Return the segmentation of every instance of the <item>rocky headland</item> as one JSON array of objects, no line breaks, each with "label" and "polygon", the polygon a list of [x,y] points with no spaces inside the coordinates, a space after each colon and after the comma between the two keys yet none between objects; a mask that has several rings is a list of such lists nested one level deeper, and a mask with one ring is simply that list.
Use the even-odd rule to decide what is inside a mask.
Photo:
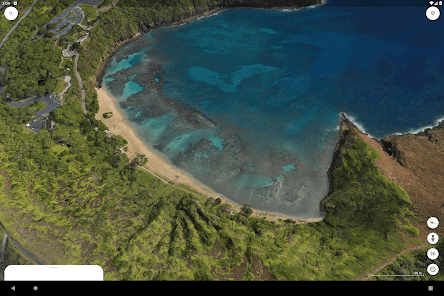
[{"label": "rocky headland", "polygon": [[[425,242],[427,235],[431,232],[426,223],[427,219],[432,216],[437,217],[440,221],[444,221],[444,191],[441,187],[444,183],[444,120],[434,127],[415,134],[393,135],[380,140],[373,139],[363,132],[342,113],[342,121],[340,125],[338,142],[333,152],[332,164],[328,171],[330,185],[328,197],[335,191],[333,184],[335,170],[342,165],[342,152],[350,148],[354,142],[353,137],[358,137],[368,143],[370,147],[376,149],[381,157],[375,161],[379,168],[381,173],[386,176],[388,180],[394,181],[406,191],[412,202],[411,211],[417,214],[418,218],[411,221],[413,226],[420,230],[419,240]],[[439,236],[444,236],[444,230],[434,229]],[[321,211],[327,211],[323,206],[321,201]]]},{"label": "rocky headland", "polygon": [[[339,128],[339,138],[333,153],[332,163],[327,173],[330,181],[328,197],[334,192],[333,183],[334,171],[342,165],[341,154],[344,150],[349,149],[353,143],[353,137],[357,136],[365,141],[381,155],[381,159],[375,161],[379,167],[382,174],[386,175],[389,180],[396,181],[408,194],[413,204],[413,212],[422,214],[422,221],[415,225],[421,232],[421,237],[428,232],[425,222],[428,216],[434,216],[444,222],[444,191],[440,188],[443,182],[444,174],[444,121],[437,126],[415,134],[394,135],[381,140],[374,139],[365,134],[351,121],[345,115],[341,113],[342,121]],[[175,26],[195,20],[203,16],[208,16],[225,9],[240,8],[293,9],[322,4],[322,0],[290,1],[240,0],[227,0],[225,1],[213,1],[209,6],[197,6],[192,10],[182,14],[174,13],[172,18],[161,18],[156,11],[152,11],[153,23],[148,20],[140,21],[139,26],[140,30],[129,38],[117,40],[110,48],[97,69],[94,83],[100,89],[105,66],[114,53],[126,44],[139,38],[150,30],[165,26]]]}]

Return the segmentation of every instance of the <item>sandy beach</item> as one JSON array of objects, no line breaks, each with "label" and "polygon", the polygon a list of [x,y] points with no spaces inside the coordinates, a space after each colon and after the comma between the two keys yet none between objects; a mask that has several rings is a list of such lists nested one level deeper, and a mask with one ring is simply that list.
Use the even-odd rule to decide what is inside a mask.
[{"label": "sandy beach", "polygon": [[[131,161],[138,153],[144,155],[148,158],[148,162],[144,167],[145,170],[167,182],[172,180],[176,184],[181,183],[189,186],[198,192],[214,198],[221,198],[222,203],[231,205],[233,211],[241,211],[242,207],[227,198],[221,194],[216,192],[209,187],[201,183],[188,173],[172,165],[166,160],[142,142],[138,137],[130,126],[127,120],[119,111],[115,105],[115,100],[104,87],[96,88],[99,104],[99,110],[95,118],[104,122],[112,134],[121,136],[128,141],[127,147],[129,151],[125,152]],[[276,213],[261,212],[253,209],[253,216],[264,217],[268,220],[277,222],[279,218],[283,220],[290,219],[298,223],[303,223],[316,222],[322,220],[322,218],[316,219],[305,219],[290,217]],[[107,112],[112,112],[113,116],[107,119],[103,118],[103,114]]]}]

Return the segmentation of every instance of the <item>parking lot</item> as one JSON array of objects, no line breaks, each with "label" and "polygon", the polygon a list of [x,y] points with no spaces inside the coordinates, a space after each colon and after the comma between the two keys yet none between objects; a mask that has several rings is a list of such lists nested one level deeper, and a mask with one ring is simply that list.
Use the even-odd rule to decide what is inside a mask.
[{"label": "parking lot", "polygon": [[54,95],[50,94],[43,97],[39,97],[30,99],[20,102],[8,102],[8,104],[14,107],[23,107],[32,104],[35,100],[46,103],[46,106],[44,110],[34,112],[35,116],[35,120],[31,121],[27,127],[38,133],[42,129],[46,129],[45,123],[47,118],[42,114],[48,114],[54,109],[59,107],[59,101]]}]

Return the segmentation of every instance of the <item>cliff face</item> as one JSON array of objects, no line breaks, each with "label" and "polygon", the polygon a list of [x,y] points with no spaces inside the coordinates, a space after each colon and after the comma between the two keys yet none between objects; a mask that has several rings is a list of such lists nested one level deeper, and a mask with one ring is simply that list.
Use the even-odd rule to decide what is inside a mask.
[{"label": "cliff face", "polygon": [[[397,160],[401,165],[405,166],[407,165],[406,154],[406,148],[404,148],[408,145],[404,142],[413,140],[418,141],[427,146],[429,150],[435,150],[439,153],[444,151],[444,119],[436,126],[432,128],[428,128],[423,131],[416,134],[398,135],[394,135],[381,140],[381,144],[385,152]],[[403,143],[407,145],[401,145]]]},{"label": "cliff face", "polygon": [[[356,136],[368,143],[370,147],[376,149],[381,157],[375,161],[382,175],[386,176],[389,181],[394,181],[405,190],[413,204],[409,209],[416,214],[419,219],[411,219],[411,224],[420,230],[419,241],[427,242],[426,237],[431,231],[427,226],[426,222],[429,217],[435,216],[444,224],[444,191],[442,187],[444,183],[444,120],[437,126],[416,134],[394,135],[378,141],[361,132],[343,113],[343,120],[340,127],[338,143],[334,151],[332,164],[328,171],[330,183],[329,196],[334,192],[333,183],[335,170],[339,168],[342,164],[341,152],[350,148]],[[439,236],[444,236],[444,230],[434,230]],[[326,211],[325,207],[321,203],[321,210]]]},{"label": "cliff face", "polygon": [[[358,127],[346,117],[344,113],[341,114],[342,121],[340,125],[339,132],[339,138],[335,148],[333,152],[333,156],[332,163],[330,167],[327,172],[329,180],[329,192],[327,196],[331,195],[334,190],[333,185],[334,176],[333,175],[334,171],[342,165],[341,156],[342,151],[350,148],[354,141],[352,137],[358,136],[359,133],[362,134]],[[321,205],[321,210],[325,212],[325,210]]]},{"label": "cliff face", "polygon": [[222,6],[227,8],[234,7],[258,7],[262,8],[281,7],[303,7],[312,5],[321,4],[321,0],[302,0],[294,1],[276,0],[272,1],[268,0],[227,0],[218,2],[222,2]]},{"label": "cliff face", "polygon": [[[422,220],[416,227],[425,235],[433,231],[426,226],[427,219],[432,216],[437,217],[441,224],[444,224],[444,192],[443,188],[444,180],[444,121],[442,121],[436,126],[425,130],[416,134],[394,135],[381,140],[378,144],[381,155],[385,158],[391,160],[390,167],[386,169],[383,173],[403,187],[409,195],[412,201],[414,207],[413,212],[418,213],[418,217]],[[444,236],[444,230],[436,230],[432,230],[442,237]]]},{"label": "cliff face", "polygon": [[163,18],[157,15],[155,11],[152,11],[152,15],[154,20],[154,24],[150,24],[150,22],[146,20],[142,21],[139,25],[140,29],[145,33],[152,29],[160,27],[193,20],[200,16],[208,15],[208,14],[216,12],[220,10],[231,8],[268,8],[266,9],[275,8],[281,8],[279,9],[288,8],[300,8],[313,5],[318,5],[322,4],[322,0],[295,0],[291,1],[277,0],[221,0],[212,2],[214,3],[207,6],[203,6],[193,5],[195,6],[194,10],[183,13],[174,13],[172,18]]},{"label": "cliff face", "polygon": [[[135,17],[142,19],[139,23],[138,26],[141,32],[146,33],[153,29],[165,26],[177,25],[195,20],[201,16],[207,16],[227,8],[239,8],[243,7],[250,8],[277,8],[281,9],[286,8],[301,8],[307,6],[323,4],[321,0],[292,0],[294,1],[272,0],[214,0],[207,6],[198,6],[194,1],[194,10],[188,11],[184,13],[177,13],[175,9],[172,18],[163,17],[153,9],[151,9],[149,14],[152,18],[154,23],[151,23],[146,17],[142,17],[140,13],[135,13]],[[107,53],[96,70],[95,79],[93,79],[93,83],[100,88],[104,69],[108,61],[116,51],[117,51],[124,45],[139,38],[143,34],[137,33],[129,38],[116,40],[114,44],[109,48]]]}]

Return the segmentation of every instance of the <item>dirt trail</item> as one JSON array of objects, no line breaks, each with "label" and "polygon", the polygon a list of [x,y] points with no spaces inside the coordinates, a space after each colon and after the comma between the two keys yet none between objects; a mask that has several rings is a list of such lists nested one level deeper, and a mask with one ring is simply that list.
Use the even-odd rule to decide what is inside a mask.
[{"label": "dirt trail", "polygon": [[409,252],[413,252],[420,249],[428,247],[430,245],[424,244],[423,244],[419,246],[411,246],[397,254],[393,255],[390,259],[381,265],[373,269],[372,272],[369,273],[363,276],[358,280],[368,280],[372,278],[372,275],[378,274],[378,272],[385,268],[385,267],[393,262],[401,255]]}]

